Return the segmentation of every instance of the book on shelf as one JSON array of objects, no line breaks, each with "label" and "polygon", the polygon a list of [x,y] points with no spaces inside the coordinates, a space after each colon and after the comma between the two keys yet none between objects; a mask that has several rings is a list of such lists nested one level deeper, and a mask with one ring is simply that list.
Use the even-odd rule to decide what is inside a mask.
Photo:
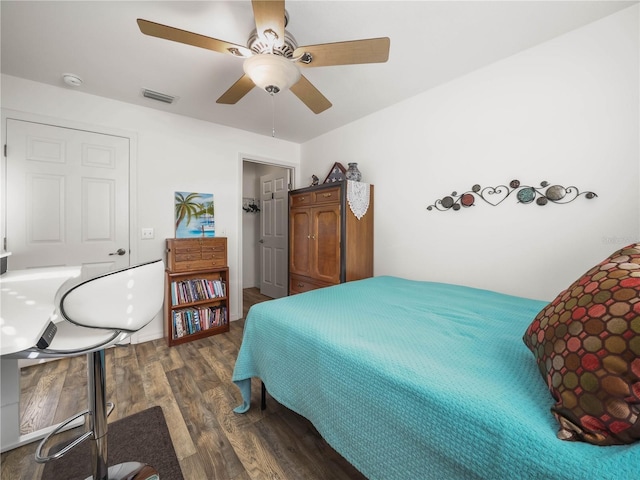
[{"label": "book on shelf", "polygon": [[227,308],[224,306],[214,306],[212,307],[193,307],[175,310],[173,312],[173,339],[178,338],[212,328],[228,324]]},{"label": "book on shelf", "polygon": [[226,295],[226,283],[221,280],[212,280],[204,279],[195,279],[171,282],[171,297],[173,306],[188,303],[225,297]]}]

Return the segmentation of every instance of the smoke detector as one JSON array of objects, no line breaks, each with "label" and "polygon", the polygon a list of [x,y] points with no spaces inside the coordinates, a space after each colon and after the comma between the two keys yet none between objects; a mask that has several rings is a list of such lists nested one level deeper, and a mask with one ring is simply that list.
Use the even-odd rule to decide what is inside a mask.
[{"label": "smoke detector", "polygon": [[64,83],[70,86],[74,87],[78,87],[82,85],[83,81],[79,76],[71,73],[65,73],[62,77]]}]

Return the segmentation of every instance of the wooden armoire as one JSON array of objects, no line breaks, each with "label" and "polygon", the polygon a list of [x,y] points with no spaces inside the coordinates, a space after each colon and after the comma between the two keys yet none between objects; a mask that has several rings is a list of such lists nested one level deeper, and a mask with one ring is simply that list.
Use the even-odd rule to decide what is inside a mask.
[{"label": "wooden armoire", "polygon": [[359,219],[353,213],[347,200],[347,180],[289,191],[289,295],[294,294],[341,283],[373,276],[373,196],[374,189],[373,185],[369,185],[369,206],[364,215]]}]

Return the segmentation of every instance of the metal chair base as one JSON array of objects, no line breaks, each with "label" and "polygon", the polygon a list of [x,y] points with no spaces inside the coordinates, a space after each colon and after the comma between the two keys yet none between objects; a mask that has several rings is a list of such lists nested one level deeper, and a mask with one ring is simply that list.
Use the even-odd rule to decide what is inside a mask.
[{"label": "metal chair base", "polygon": [[[89,408],[82,412],[66,420],[42,440],[36,451],[35,458],[37,463],[44,463],[58,459],[86,440],[90,440],[91,462],[92,475],[86,478],[90,480],[158,480],[159,476],[157,471],[151,466],[137,462],[128,462],[109,467],[107,461],[107,418],[113,409],[113,403],[106,403],[106,381],[105,354],[104,350],[87,353],[88,389]],[[54,454],[46,456],[42,454],[43,449],[48,440],[68,424],[81,416],[85,416],[88,427],[87,431],[66,445]]]},{"label": "metal chair base", "polygon": [[[86,440],[93,436],[93,431],[88,431],[79,436],[60,449],[54,454],[45,456],[43,454],[43,450],[47,442],[54,436],[61,432],[68,425],[80,417],[84,417],[90,414],[89,410],[85,410],[67,419],[61,423],[47,435],[42,439],[37,448],[35,454],[35,459],[37,463],[46,463],[50,461],[58,459],[62,457],[71,450]],[[107,417],[110,415],[114,408],[114,404],[110,402],[107,405]]]},{"label": "metal chair base", "polygon": [[[136,462],[126,462],[108,468],[108,480],[159,480],[160,478],[158,471],[149,465]],[[84,480],[93,480],[93,476],[89,476]]]}]

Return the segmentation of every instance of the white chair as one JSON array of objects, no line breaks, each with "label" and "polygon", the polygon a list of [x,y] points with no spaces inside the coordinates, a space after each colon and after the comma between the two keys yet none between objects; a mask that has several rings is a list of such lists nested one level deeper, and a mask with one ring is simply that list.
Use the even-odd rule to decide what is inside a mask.
[{"label": "white chair", "polygon": [[[107,417],[114,405],[106,403],[105,378],[105,348],[120,343],[134,332],[138,331],[152,320],[162,307],[164,291],[164,265],[161,259],[86,279],[72,279],[61,286],[56,295],[57,312],[62,321],[56,320],[57,331],[47,346],[35,347],[30,350],[33,354],[42,357],[63,357],[87,354],[88,390],[88,409],[66,420],[41,441],[35,455],[37,462],[42,463],[58,459],[85,440],[89,440],[92,454],[92,476],[87,478],[96,480],[119,479],[159,479],[159,474],[152,467],[136,462],[131,462],[109,467],[107,461]],[[44,447],[48,440],[67,425],[85,415],[86,432],[50,456],[43,455]]]}]

